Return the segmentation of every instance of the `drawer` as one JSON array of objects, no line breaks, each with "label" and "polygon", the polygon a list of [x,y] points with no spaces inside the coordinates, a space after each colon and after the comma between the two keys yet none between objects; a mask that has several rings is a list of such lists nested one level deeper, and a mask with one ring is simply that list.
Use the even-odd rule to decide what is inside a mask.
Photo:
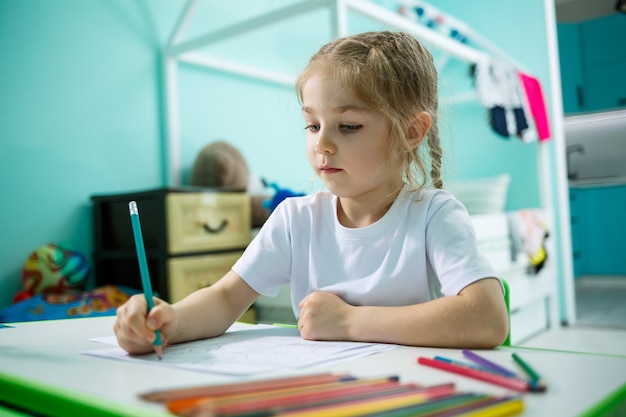
[{"label": "drawer", "polygon": [[201,288],[214,284],[225,275],[239,258],[243,252],[241,251],[197,256],[175,258],[168,260],[168,283],[169,295],[168,299],[171,303],[178,301],[193,292]]},{"label": "drawer", "polygon": [[227,193],[171,193],[166,196],[166,218],[168,237],[167,247],[170,254],[178,254],[194,252],[245,248],[250,241],[251,231],[251,216],[250,197],[247,193],[237,192]]}]

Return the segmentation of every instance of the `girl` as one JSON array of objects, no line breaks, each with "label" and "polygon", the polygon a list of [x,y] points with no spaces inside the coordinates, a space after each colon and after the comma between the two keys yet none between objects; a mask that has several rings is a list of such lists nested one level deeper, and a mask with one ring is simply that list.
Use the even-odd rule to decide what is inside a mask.
[{"label": "girl", "polygon": [[[305,122],[307,155],[310,165],[328,189],[305,197],[288,198],[279,205],[232,269],[214,285],[199,290],[173,305],[157,299],[147,318],[145,297],[138,295],[119,308],[114,329],[121,347],[131,353],[150,352],[156,329],[160,329],[164,345],[220,335],[261,295],[276,295],[282,285],[290,284],[292,304],[303,339],[366,341],[422,346],[466,348],[490,348],[503,343],[508,332],[508,318],[501,284],[489,262],[477,251],[475,235],[466,209],[449,193],[444,191],[440,171],[442,160],[437,121],[437,76],[431,54],[412,36],[396,32],[369,32],[335,40],[320,48],[298,78],[296,88]],[[425,160],[429,159],[430,185]]]}]

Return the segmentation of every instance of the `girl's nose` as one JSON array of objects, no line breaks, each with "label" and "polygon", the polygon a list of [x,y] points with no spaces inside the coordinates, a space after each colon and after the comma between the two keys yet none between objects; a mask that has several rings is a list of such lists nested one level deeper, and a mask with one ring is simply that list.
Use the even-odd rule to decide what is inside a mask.
[{"label": "girl's nose", "polygon": [[332,154],[336,152],[336,148],[329,134],[325,130],[321,130],[319,134],[315,143],[315,152],[322,154]]}]

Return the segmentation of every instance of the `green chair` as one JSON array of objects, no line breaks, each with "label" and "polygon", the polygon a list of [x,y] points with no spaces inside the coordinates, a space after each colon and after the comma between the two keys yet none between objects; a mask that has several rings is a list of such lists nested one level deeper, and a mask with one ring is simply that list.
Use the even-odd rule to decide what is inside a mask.
[{"label": "green chair", "polygon": [[502,346],[510,346],[511,344],[511,331],[510,324],[511,326],[510,317],[510,294],[509,285],[507,281],[501,277],[501,281],[503,285],[504,289],[504,298],[508,316],[509,318],[509,331],[505,340],[502,344]]}]

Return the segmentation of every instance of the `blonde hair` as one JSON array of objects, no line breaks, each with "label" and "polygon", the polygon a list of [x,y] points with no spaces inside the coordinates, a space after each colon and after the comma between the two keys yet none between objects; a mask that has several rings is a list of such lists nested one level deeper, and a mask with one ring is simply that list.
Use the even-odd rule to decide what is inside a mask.
[{"label": "blonde hair", "polygon": [[429,151],[431,185],[437,188],[443,188],[441,173],[443,155],[440,143],[437,119],[438,109],[437,73],[431,53],[413,37],[403,32],[380,31],[363,33],[334,40],[323,46],[311,59],[296,81],[296,91],[299,99],[302,103],[302,89],[307,80],[321,72],[331,73],[358,98],[383,115],[389,124],[391,141],[390,152],[401,146],[405,150],[403,160],[404,164],[403,181],[412,190],[423,189],[428,183],[427,166],[426,157],[420,156],[421,142],[415,149],[411,146],[408,136],[408,128],[418,113],[425,112],[431,117],[430,131],[426,134]]}]

